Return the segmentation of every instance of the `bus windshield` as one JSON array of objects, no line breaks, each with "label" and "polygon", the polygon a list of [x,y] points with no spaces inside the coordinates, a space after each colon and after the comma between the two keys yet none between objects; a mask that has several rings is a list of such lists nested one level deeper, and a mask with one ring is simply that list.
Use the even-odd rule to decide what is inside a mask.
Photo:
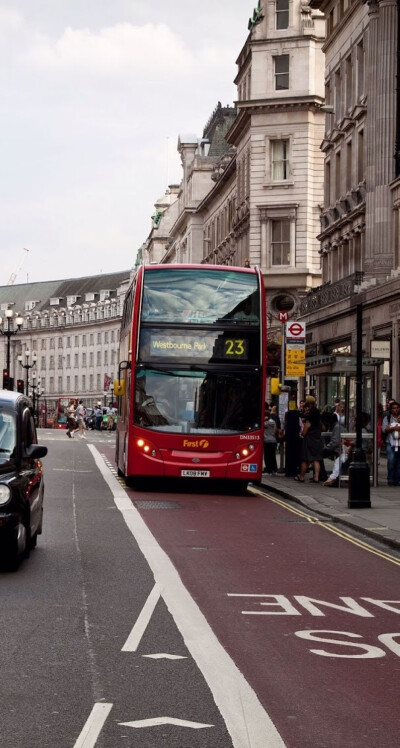
[{"label": "bus windshield", "polygon": [[158,322],[196,324],[213,324],[217,322],[230,325],[260,325],[260,295],[257,275],[251,273],[203,268],[189,268],[163,269],[146,269],[144,277],[142,308],[142,322]]},{"label": "bus windshield", "polygon": [[135,425],[159,431],[222,435],[246,432],[260,428],[260,402],[262,380],[260,370],[242,373],[238,371],[226,373],[219,372],[141,369],[136,372],[134,420]]}]

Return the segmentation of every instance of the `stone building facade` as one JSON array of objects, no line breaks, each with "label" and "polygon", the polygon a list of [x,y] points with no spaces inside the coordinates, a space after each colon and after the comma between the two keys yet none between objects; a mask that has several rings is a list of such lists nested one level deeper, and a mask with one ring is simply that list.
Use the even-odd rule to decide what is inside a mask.
[{"label": "stone building facade", "polygon": [[[301,314],[307,325],[307,352],[309,356],[356,354],[356,309],[361,306],[363,319],[362,344],[364,357],[369,357],[379,342],[388,344],[391,355],[379,369],[381,400],[388,394],[399,397],[399,335],[400,285],[399,208],[400,204],[399,117],[396,84],[399,54],[397,31],[398,23],[398,5],[392,0],[364,2],[360,0],[312,0],[312,6],[324,12],[327,20],[327,39],[325,45],[326,126],[322,146],[325,162],[325,188],[319,237],[322,260],[322,285],[309,293],[302,303]],[[320,378],[320,400],[325,400],[336,394],[342,385],[339,376],[329,385]]]},{"label": "stone building facade", "polygon": [[[306,293],[321,283],[321,265],[318,240],[320,209],[323,199],[323,157],[319,148],[324,134],[325,115],[321,108],[324,104],[323,51],[325,24],[323,15],[298,0],[272,3],[261,0],[249,23],[249,33],[237,61],[238,71],[236,79],[238,98],[235,107],[217,106],[201,136],[180,136],[178,146],[182,161],[183,175],[177,199],[170,208],[164,210],[158,227],[153,227],[145,246],[144,258],[153,261],[243,265],[246,258],[261,268],[266,282],[271,339],[280,336],[279,310],[288,310],[293,317],[298,314],[300,302]],[[164,242],[165,254],[159,253],[161,235]],[[165,227],[168,220],[170,224],[168,237]]]},{"label": "stone building facade", "polygon": [[[6,310],[10,309],[23,318],[22,329],[10,338],[10,374],[14,379],[14,389],[18,378],[25,380],[26,373],[17,358],[22,355],[24,361],[32,363],[34,351],[36,355],[36,364],[29,372],[28,378],[31,384],[34,371],[50,410],[52,404],[60,395],[72,395],[82,397],[88,406],[113,399],[111,385],[118,371],[119,332],[123,303],[130,280],[130,271],[57,281],[20,284],[0,287],[0,314],[4,320]],[[6,335],[0,335],[0,365],[2,369],[6,366],[7,340]],[[29,351],[29,358],[24,354]]]}]

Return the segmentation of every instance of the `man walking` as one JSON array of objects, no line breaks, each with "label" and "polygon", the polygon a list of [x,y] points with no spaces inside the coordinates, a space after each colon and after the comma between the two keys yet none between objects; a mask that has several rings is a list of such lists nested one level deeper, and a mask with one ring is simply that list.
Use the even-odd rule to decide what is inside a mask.
[{"label": "man walking", "polygon": [[85,431],[86,427],[85,420],[86,410],[83,404],[83,400],[79,400],[79,402],[75,412],[75,417],[77,424],[77,429],[74,431],[78,431],[81,439],[86,439]]}]

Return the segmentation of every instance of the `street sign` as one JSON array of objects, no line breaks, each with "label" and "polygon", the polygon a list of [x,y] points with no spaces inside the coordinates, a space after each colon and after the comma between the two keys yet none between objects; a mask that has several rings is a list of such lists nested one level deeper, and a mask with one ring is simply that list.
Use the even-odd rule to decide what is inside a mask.
[{"label": "street sign", "polygon": [[292,377],[305,376],[305,348],[304,346],[301,348],[294,349],[292,348],[286,348],[286,364],[285,371],[286,377]]},{"label": "street sign", "polygon": [[278,319],[283,323],[287,321],[289,317],[289,316],[288,312],[284,311],[280,311],[279,313],[278,311]]},{"label": "street sign", "polygon": [[306,332],[305,324],[301,322],[297,321],[291,321],[286,323],[286,337],[289,338],[296,339],[300,340],[305,338]]}]

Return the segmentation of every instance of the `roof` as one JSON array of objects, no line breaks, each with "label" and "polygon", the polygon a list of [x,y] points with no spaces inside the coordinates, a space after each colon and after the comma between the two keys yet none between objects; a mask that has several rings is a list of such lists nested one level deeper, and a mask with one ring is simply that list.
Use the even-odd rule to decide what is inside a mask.
[{"label": "roof", "polygon": [[0,305],[9,304],[15,311],[23,312],[27,301],[36,301],[35,310],[48,309],[50,298],[60,298],[62,307],[67,305],[67,296],[74,296],[81,297],[80,302],[84,301],[85,293],[98,293],[103,290],[115,292],[121,284],[130,280],[130,270],[106,274],[102,274],[71,279],[39,282],[4,286],[0,286]]}]

